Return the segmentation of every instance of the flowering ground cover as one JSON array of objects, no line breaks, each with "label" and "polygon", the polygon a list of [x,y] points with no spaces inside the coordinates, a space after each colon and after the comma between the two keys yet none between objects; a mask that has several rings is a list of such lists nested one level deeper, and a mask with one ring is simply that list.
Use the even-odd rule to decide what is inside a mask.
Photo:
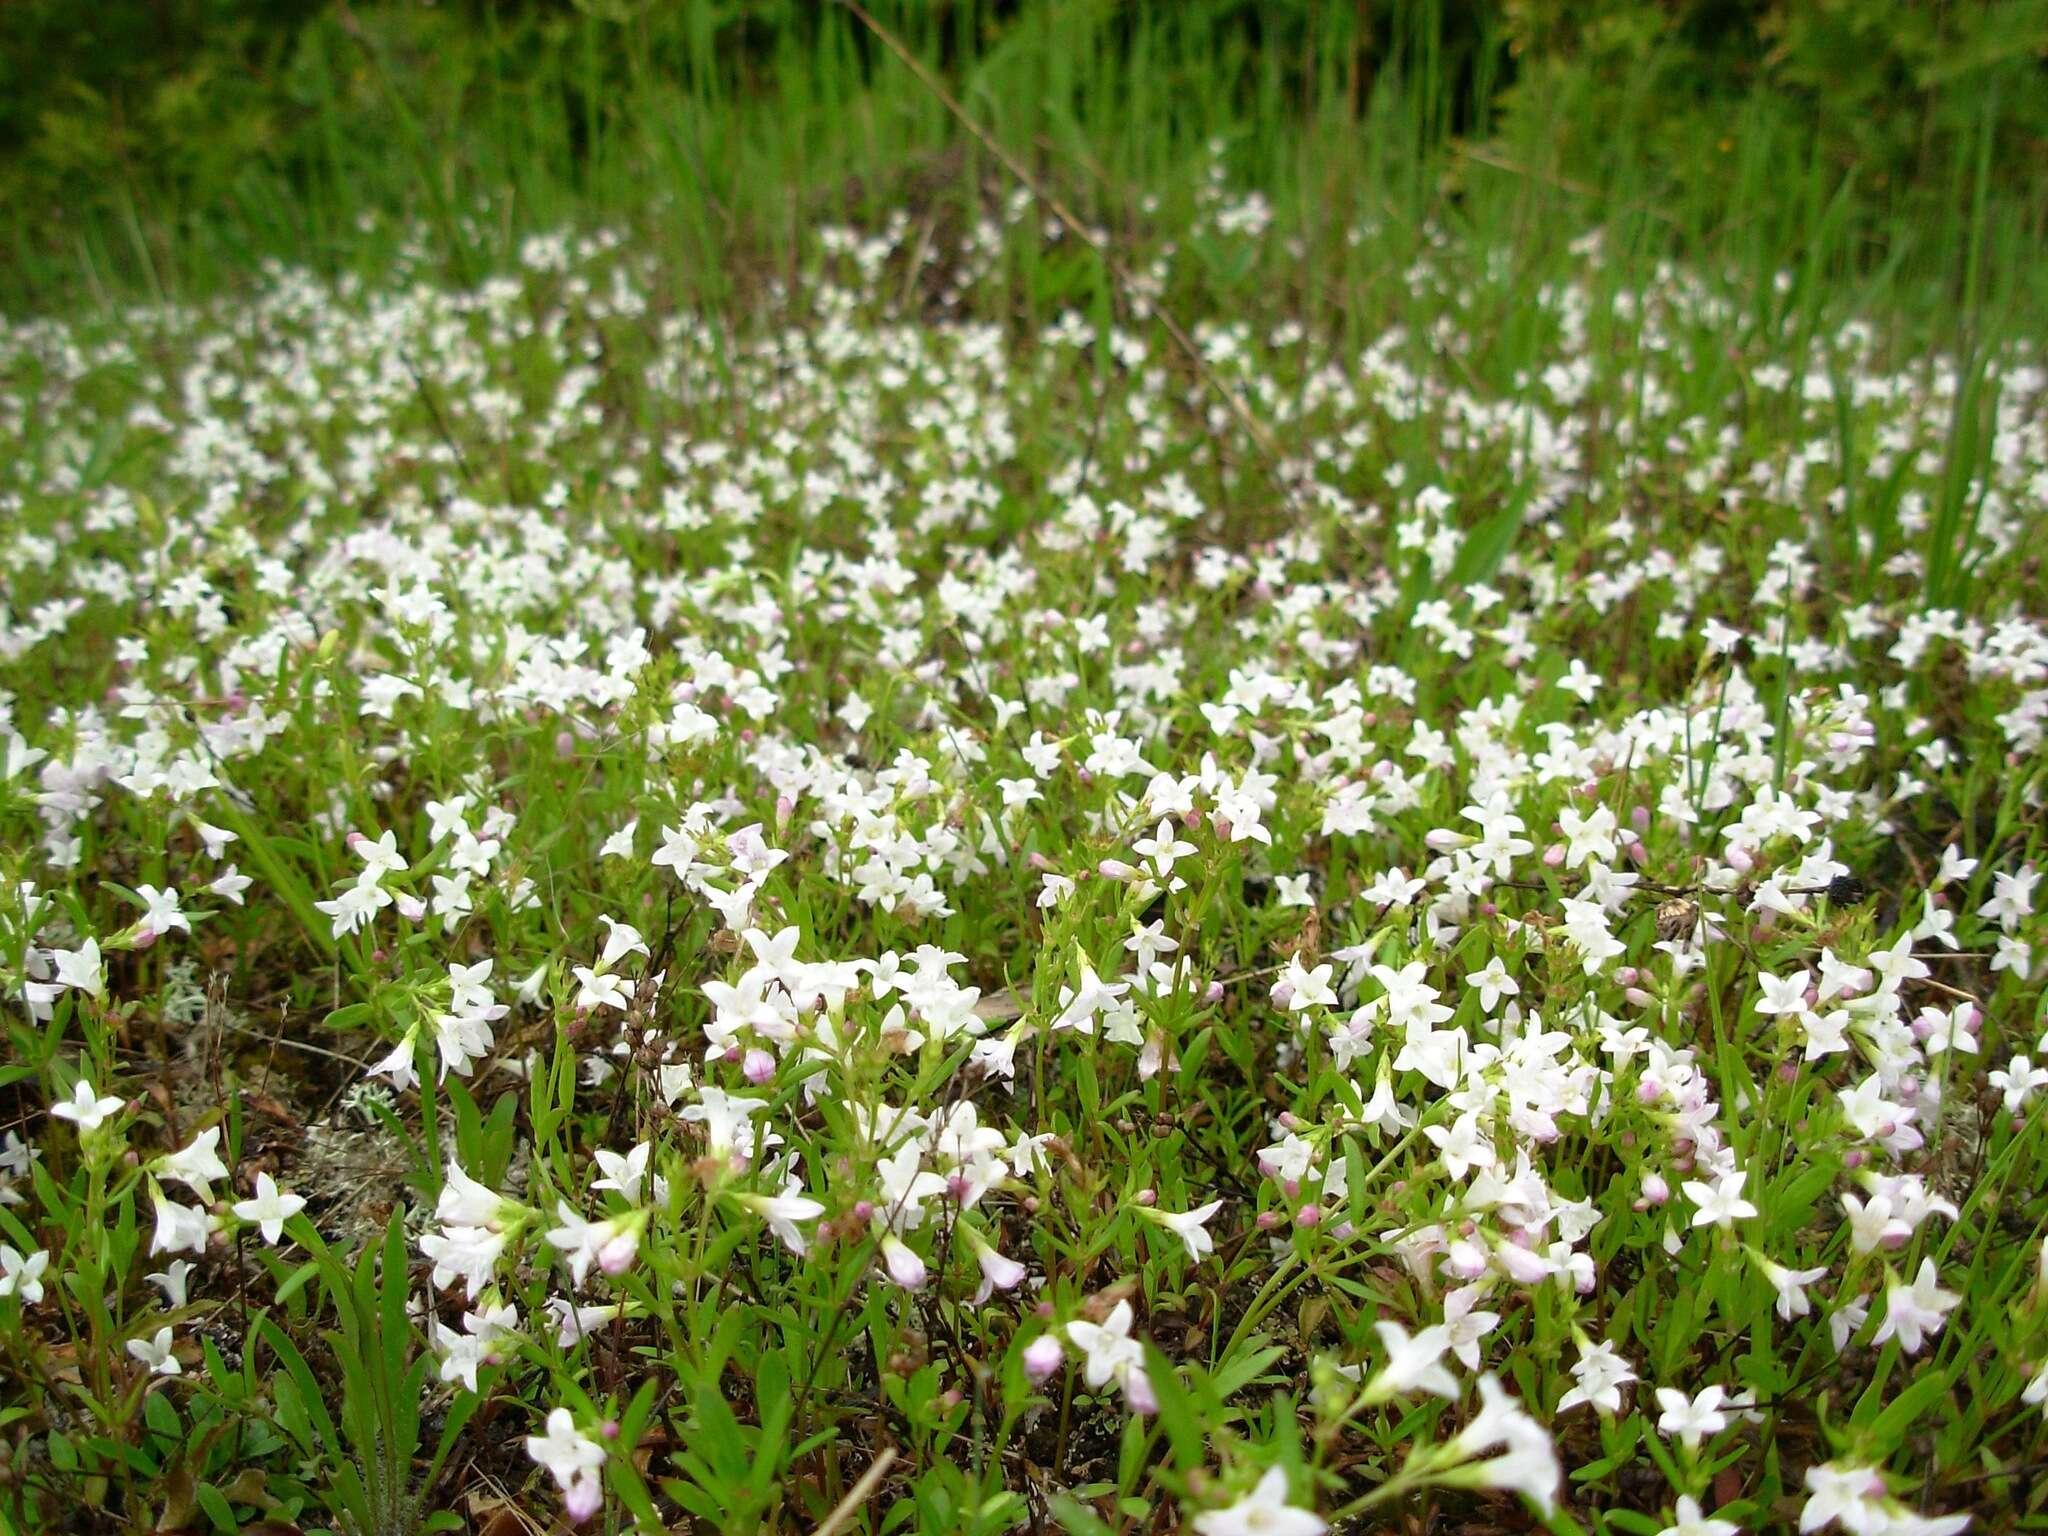
[{"label": "flowering ground cover", "polygon": [[[10,1050],[0,1073],[0,1512],[18,1529],[523,1530],[1314,1533],[1326,1529],[1931,1533],[2038,1521],[2048,1370],[2043,772],[2048,378],[2033,340],[1996,335],[1954,356],[1901,347],[1880,323],[1813,323],[1801,278],[1622,260],[1593,226],[1533,280],[1508,252],[1430,228],[1395,268],[1401,317],[1350,338],[1264,310],[1188,320],[1195,362],[1155,324],[1173,247],[1098,305],[1025,327],[975,305],[1039,210],[1019,196],[939,242],[916,216],[827,231],[729,320],[674,301],[660,247],[597,225],[532,238],[481,283],[452,286],[408,246],[376,281],[277,267],[231,297],[0,329],[0,601],[0,958]],[[1190,233],[1212,265],[1277,239],[1262,197],[1213,183]]]}]

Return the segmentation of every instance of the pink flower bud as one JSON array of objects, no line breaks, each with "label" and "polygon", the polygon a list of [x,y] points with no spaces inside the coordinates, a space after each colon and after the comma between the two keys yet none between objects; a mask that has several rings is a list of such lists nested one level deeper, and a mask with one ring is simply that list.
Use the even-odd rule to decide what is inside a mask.
[{"label": "pink flower bud", "polygon": [[1541,859],[1545,866],[1552,869],[1560,868],[1564,861],[1567,849],[1561,844],[1553,844],[1546,847]]},{"label": "pink flower bud", "polygon": [[1460,1240],[1450,1245],[1445,1260],[1446,1271],[1455,1278],[1466,1280],[1476,1279],[1486,1271],[1488,1261],[1485,1249],[1478,1244],[1468,1240]]},{"label": "pink flower bud", "polygon": [[554,739],[554,750],[558,759],[569,759],[575,755],[575,738],[571,732],[564,730],[557,733]]},{"label": "pink flower bud", "polygon": [[1055,1335],[1046,1333],[1033,1340],[1023,1352],[1023,1366],[1026,1378],[1034,1384],[1042,1384],[1058,1371],[1064,1360],[1064,1349]]},{"label": "pink flower bud", "polygon": [[1648,1008],[1652,1006],[1654,1001],[1650,994],[1639,987],[1632,986],[1625,989],[1624,998],[1632,1006],[1638,1008]]},{"label": "pink flower bud", "polygon": [[1256,1220],[1256,1225],[1260,1231],[1270,1231],[1279,1226],[1284,1219],[1281,1213],[1270,1210],[1260,1212]]},{"label": "pink flower bud", "polygon": [[921,1257],[900,1240],[891,1235],[882,1239],[881,1250],[886,1269],[894,1283],[907,1290],[920,1289],[928,1280],[928,1269]]},{"label": "pink flower bud", "polygon": [[743,1065],[743,1073],[749,1083],[758,1086],[765,1084],[773,1078],[776,1068],[775,1058],[768,1051],[758,1048],[746,1050]]},{"label": "pink flower bud", "polygon": [[1150,1188],[1138,1190],[1132,1198],[1135,1204],[1141,1207],[1148,1208],[1156,1206],[1158,1197],[1156,1189]]},{"label": "pink flower bud", "polygon": [[1296,1213],[1295,1220],[1296,1225],[1302,1228],[1312,1228],[1318,1225],[1322,1218],[1322,1213],[1317,1205],[1309,1204],[1304,1206]]},{"label": "pink flower bud", "polygon": [[1204,991],[1205,1002],[1211,1006],[1222,1001],[1225,990],[1220,980],[1212,980]]},{"label": "pink flower bud", "polygon": [[1653,1173],[1644,1177],[1642,1188],[1644,1199],[1652,1205],[1660,1206],[1668,1202],[1670,1195],[1669,1185],[1661,1175]]},{"label": "pink flower bud", "polygon": [[1271,997],[1275,1006],[1285,1008],[1294,994],[1294,990],[1291,984],[1283,982],[1275,986],[1272,992]]}]

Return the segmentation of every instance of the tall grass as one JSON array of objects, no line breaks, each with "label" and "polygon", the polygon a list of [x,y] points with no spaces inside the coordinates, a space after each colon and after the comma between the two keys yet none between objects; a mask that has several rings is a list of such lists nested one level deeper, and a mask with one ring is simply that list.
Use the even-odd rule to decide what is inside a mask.
[{"label": "tall grass", "polygon": [[[1404,258],[1437,227],[1518,253],[1503,305],[1507,323],[1569,237],[1598,222],[1636,262],[1676,255],[1745,276],[1755,322],[1823,332],[1841,299],[1912,315],[1958,316],[1961,290],[2001,296],[2009,313],[2043,313],[2042,199],[1989,198],[1965,168],[1935,219],[1909,215],[1825,156],[1795,103],[1759,93],[1676,160],[1628,129],[1659,112],[1657,59],[1617,84],[1580,71],[1523,68],[1499,34],[1429,0],[1378,16],[1351,5],[1049,0],[1024,6],[880,0],[873,13],[1003,145],[1039,165],[1067,200],[1140,258],[1186,221],[1219,144],[1236,183],[1265,190],[1277,234],[1249,267],[1196,252],[1179,269],[1184,301],[1226,311],[1275,295],[1348,335],[1402,318]],[[125,187],[116,215],[11,209],[0,217],[0,304],[12,312],[88,300],[204,296],[270,256],[329,270],[382,268],[413,220],[432,230],[434,261],[458,281],[505,257],[525,232],[576,217],[626,219],[668,243],[677,301],[730,304],[764,274],[786,271],[820,222],[877,219],[903,202],[938,225],[984,208],[1004,178],[939,104],[843,7],[791,0],[614,7],[593,2],[576,14],[422,31],[405,11],[339,8],[305,29],[291,67],[290,95],[310,132],[204,185]],[[1088,280],[1043,255],[1030,220],[1010,228],[1002,300],[1027,324],[1073,302]]]}]

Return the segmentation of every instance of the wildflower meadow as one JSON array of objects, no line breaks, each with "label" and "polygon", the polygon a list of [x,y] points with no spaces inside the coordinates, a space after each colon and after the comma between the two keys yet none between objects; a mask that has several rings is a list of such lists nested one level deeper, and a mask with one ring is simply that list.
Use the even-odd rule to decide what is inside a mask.
[{"label": "wildflower meadow", "polygon": [[[1879,242],[1821,162],[1707,146],[1780,220],[1715,225],[1701,193],[1530,165],[1416,106],[1425,59],[1342,120],[1249,93],[1265,136],[1175,130],[1155,184],[1015,135],[934,33],[849,7],[831,45],[950,145],[707,266],[719,199],[494,203],[473,187],[319,221],[327,244],[143,230],[126,277],[81,238],[76,290],[0,320],[0,1526],[10,1531],[1077,1533],[1550,1532],[1935,1536],[2048,1524],[2048,589],[2048,361],[2031,288],[2041,226],[1999,189],[1990,138],[1958,163],[1953,221],[1900,213]],[[1310,192],[1333,141],[1406,146],[1354,199]]]}]

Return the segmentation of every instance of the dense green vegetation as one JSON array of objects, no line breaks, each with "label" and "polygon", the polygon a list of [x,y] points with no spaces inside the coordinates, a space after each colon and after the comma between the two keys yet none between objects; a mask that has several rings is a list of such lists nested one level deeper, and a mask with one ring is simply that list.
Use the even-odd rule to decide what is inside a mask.
[{"label": "dense green vegetation", "polygon": [[[1292,300],[1336,309],[1382,299],[1337,238],[1361,216],[1457,220],[1522,243],[1617,212],[1648,221],[1638,241],[1739,263],[1799,250],[1818,280],[1954,292],[1967,270],[2041,294],[2042,160],[2048,153],[2048,0],[1901,5],[1894,0],[1525,0],[1467,5],[1208,0],[1153,6],[1098,0],[881,2],[872,13],[944,77],[976,116],[1051,178],[1072,206],[1136,241],[1183,219],[1221,141],[1229,174],[1270,198],[1280,231],[1309,247],[1306,261],[1201,275],[1221,306],[1284,281]],[[800,0],[458,4],[123,0],[82,8],[55,0],[15,0],[0,36],[0,204],[10,253],[0,304],[49,304],[68,294],[195,296],[268,256],[375,271],[410,216],[431,221],[438,258],[458,281],[508,257],[522,234],[601,209],[671,243],[678,278],[694,297],[729,298],[764,270],[787,270],[822,217],[972,206],[1001,176],[844,6]],[[1072,297],[1035,280],[1000,296],[1042,310]]]},{"label": "dense green vegetation", "polygon": [[2042,6],[1719,0],[1507,3],[513,4],[12,2],[0,15],[0,1187],[0,1533],[790,1532],[792,1536],[1319,1536],[1326,1531],[1932,1535],[2048,1528],[2048,382]]}]

